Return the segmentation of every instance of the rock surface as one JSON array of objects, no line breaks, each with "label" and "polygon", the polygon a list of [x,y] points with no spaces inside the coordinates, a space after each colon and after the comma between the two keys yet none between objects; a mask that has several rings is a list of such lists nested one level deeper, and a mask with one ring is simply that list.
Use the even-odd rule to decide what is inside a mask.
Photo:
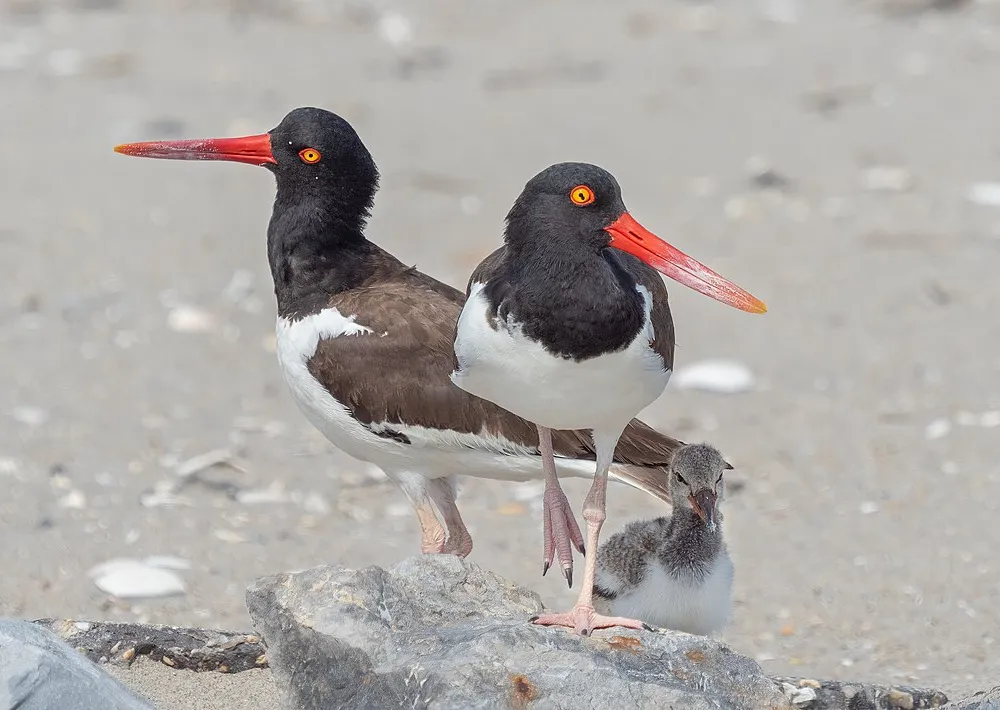
[{"label": "rock surface", "polygon": [[[242,671],[270,672],[262,641],[254,634],[169,626],[65,620],[41,619],[34,622],[50,629],[65,639],[79,652],[93,661],[103,664],[135,690],[149,691],[158,686],[170,687],[170,693],[161,689],[156,693],[165,698],[183,686],[204,705],[213,691],[222,681],[217,679],[218,673],[230,676],[237,674],[243,679],[227,685],[230,689],[245,683],[245,689],[234,694],[255,693],[259,707],[273,710],[277,701],[268,699],[271,686],[270,676],[265,680],[256,675],[249,679]],[[771,680],[780,688],[795,707],[807,710],[902,710],[943,707],[948,700],[941,691],[900,686],[884,686],[866,683],[772,676]],[[980,693],[953,706],[965,710],[982,710],[994,703],[1000,690],[994,690],[992,695]],[[195,674],[180,674],[171,678],[173,671],[201,671]],[[176,702],[163,699],[164,707],[173,708]]]},{"label": "rock surface", "polygon": [[907,686],[885,686],[845,681],[822,681],[803,678],[771,677],[775,682],[779,683],[796,708],[808,710],[916,710],[947,707],[948,697],[941,691],[915,688]]},{"label": "rock surface", "polygon": [[0,620],[0,709],[16,708],[20,710],[95,710],[153,710],[151,706],[135,696],[49,630],[25,621]]},{"label": "rock surface", "polygon": [[955,702],[943,706],[942,710],[1000,710],[1000,686],[996,686],[990,690],[976,693],[973,695]]},{"label": "rock surface", "polygon": [[[260,579],[247,590],[247,604],[256,628],[265,640],[269,662],[287,707],[301,709],[406,707],[439,709],[494,708],[664,707],[687,708],[882,708],[887,692],[848,693],[854,701],[821,685],[803,690],[794,679],[769,679],[754,662],[712,639],[668,631],[638,632],[621,629],[602,630],[587,638],[526,623],[543,608],[537,595],[475,565],[451,556],[425,556],[407,560],[387,570],[373,566],[359,571],[329,566]],[[906,689],[914,707],[937,707],[948,701],[942,694]]]},{"label": "rock surface", "polygon": [[231,673],[268,666],[260,638],[246,633],[126,623],[42,619],[35,622],[46,627],[60,636],[93,662],[127,666],[140,657],[144,656],[178,670],[211,671]]}]

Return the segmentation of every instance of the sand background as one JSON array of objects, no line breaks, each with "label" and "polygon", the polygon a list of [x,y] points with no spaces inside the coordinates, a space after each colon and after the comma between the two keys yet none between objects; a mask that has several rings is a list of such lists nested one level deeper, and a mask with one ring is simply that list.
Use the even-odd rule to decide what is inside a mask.
[{"label": "sand background", "polygon": [[[1000,182],[1000,3],[859,2],[512,1],[503,3],[116,0],[0,1],[0,482],[0,616],[123,619],[236,629],[249,628],[242,591],[256,576],[323,563],[387,565],[417,551],[417,525],[402,495],[359,463],[332,450],[293,407],[272,354],[274,307],[263,242],[274,186],[267,172],[246,166],[138,161],[111,152],[119,141],[262,133],[294,106],[317,104],[354,122],[384,173],[369,236],[407,262],[457,286],[498,241],[504,214],[528,177],[553,161],[586,159],[615,172],[631,211],[642,223],[768,301],[769,315],[749,316],[673,286],[678,368],[715,357],[740,361],[756,376],[751,392],[721,394],[671,389],[642,416],[684,439],[712,441],[738,467],[723,511],[737,575],[735,619],[723,638],[773,673],[938,685],[955,697],[1000,680],[997,495],[1000,491],[1000,206],[988,183]],[[537,590],[551,606],[574,599],[558,575],[540,578],[540,487],[469,480],[459,501],[477,543],[472,559]],[[184,596],[133,603],[110,601],[87,577],[89,567],[112,558],[171,554],[189,562]],[[216,449],[230,449],[236,466],[201,473],[171,505],[146,506],[176,478],[177,463]],[[238,688],[259,678],[187,678],[201,707],[268,707]],[[125,675],[166,707],[195,707],[178,682],[138,666]],[[616,486],[610,493],[609,532],[633,518],[666,512],[644,495]],[[569,481],[570,500],[582,503],[586,483]]]}]

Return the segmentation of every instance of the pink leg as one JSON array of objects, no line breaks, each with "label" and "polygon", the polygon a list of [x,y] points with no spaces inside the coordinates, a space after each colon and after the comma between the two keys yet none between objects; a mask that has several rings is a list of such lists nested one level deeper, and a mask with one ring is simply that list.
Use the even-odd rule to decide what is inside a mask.
[{"label": "pink leg", "polygon": [[642,621],[620,617],[611,617],[597,614],[592,603],[596,569],[596,559],[601,528],[606,518],[606,495],[608,472],[620,431],[612,435],[594,433],[597,455],[597,472],[592,486],[585,500],[583,513],[587,526],[587,536],[583,585],[574,609],[567,613],[546,613],[532,619],[534,624],[563,626],[572,628],[581,635],[589,636],[594,629],[617,626],[636,629],[650,629]]},{"label": "pink leg", "polygon": [[557,556],[569,586],[572,587],[573,573],[573,558],[571,545],[575,545],[581,553],[585,551],[582,534],[567,498],[560,485],[556,471],[550,429],[538,425],[539,448],[542,459],[545,482],[545,488],[543,498],[543,577]]},{"label": "pink leg", "polygon": [[421,552],[425,554],[439,554],[443,552],[446,541],[446,530],[439,520],[430,495],[431,483],[425,476],[406,471],[386,471],[387,475],[396,483],[410,502],[417,516],[421,531]]},{"label": "pink leg", "polygon": [[457,555],[464,558],[471,553],[473,546],[472,538],[462,519],[456,503],[454,483],[450,478],[440,478],[430,481],[429,494],[442,515],[447,531],[447,540],[444,546],[443,552]]},{"label": "pink leg", "polygon": [[429,499],[425,499],[415,504],[415,509],[421,529],[422,536],[421,541],[421,552],[425,554],[440,554],[445,552],[446,538],[445,529],[437,519],[432,505]]}]

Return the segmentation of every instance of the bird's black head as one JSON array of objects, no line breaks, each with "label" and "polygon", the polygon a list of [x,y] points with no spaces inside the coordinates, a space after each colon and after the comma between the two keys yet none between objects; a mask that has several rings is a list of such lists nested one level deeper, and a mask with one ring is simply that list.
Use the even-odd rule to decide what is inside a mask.
[{"label": "bird's black head", "polygon": [[506,241],[514,248],[537,245],[540,241],[574,249],[586,248],[598,251],[610,245],[613,237],[607,230],[626,212],[619,184],[613,175],[598,166],[586,163],[558,163],[547,168],[529,180],[507,215]]},{"label": "bird's black head", "polygon": [[352,126],[340,116],[320,108],[297,108],[286,115],[279,125],[269,132],[270,151],[274,162],[264,164],[277,176],[277,205],[310,202],[323,205],[343,220],[360,230],[369,216],[378,182],[378,172],[371,155]]},{"label": "bird's black head", "polygon": [[588,163],[559,163],[546,168],[527,183],[508,214],[505,239],[509,249],[515,253],[551,249],[570,255],[574,250],[587,249],[596,252],[611,247],[631,254],[665,275],[703,294],[744,311],[763,313],[767,308],[760,300],[644,228],[626,210],[617,180],[604,169]]},{"label": "bird's black head", "polygon": [[275,174],[277,181],[276,211],[301,206],[334,225],[360,231],[369,215],[378,182],[378,171],[369,152],[351,125],[337,114],[317,108],[297,108],[286,115],[279,125],[267,133],[233,138],[201,139],[136,143],[117,146],[116,151],[128,155],[167,159],[232,161],[266,167]]}]

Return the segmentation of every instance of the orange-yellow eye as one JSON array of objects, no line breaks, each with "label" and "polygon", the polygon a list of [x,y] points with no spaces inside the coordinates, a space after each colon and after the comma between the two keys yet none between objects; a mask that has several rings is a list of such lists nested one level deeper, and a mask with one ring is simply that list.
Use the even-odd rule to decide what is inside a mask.
[{"label": "orange-yellow eye", "polygon": [[595,194],[591,188],[585,185],[580,185],[573,188],[570,193],[570,198],[573,203],[578,206],[587,206],[593,203],[596,198]]},{"label": "orange-yellow eye", "polygon": [[298,152],[302,161],[308,164],[314,164],[320,161],[321,155],[319,151],[311,148],[306,148]]}]

